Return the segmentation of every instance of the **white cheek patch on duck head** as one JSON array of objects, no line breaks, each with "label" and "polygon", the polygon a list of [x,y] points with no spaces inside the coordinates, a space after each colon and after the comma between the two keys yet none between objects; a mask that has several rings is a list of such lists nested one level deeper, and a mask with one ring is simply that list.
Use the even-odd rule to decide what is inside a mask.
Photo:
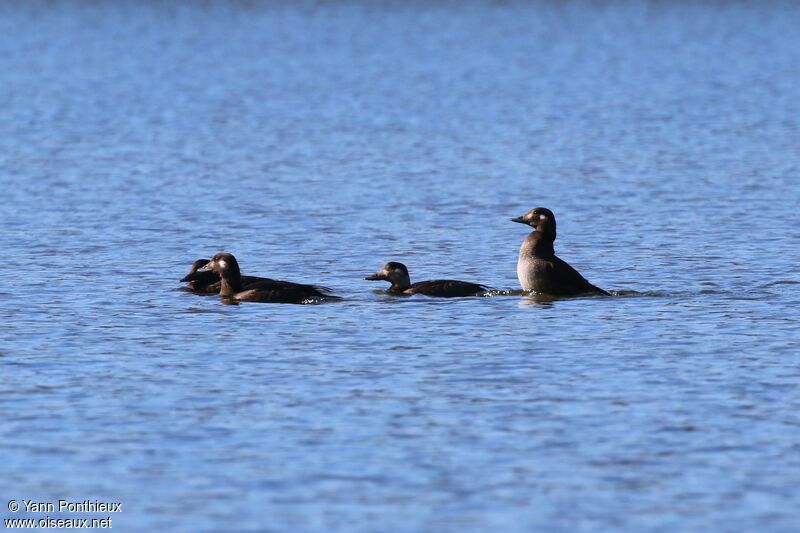
[{"label": "white cheek patch on duck head", "polygon": [[538,219],[539,217],[539,221],[542,221],[547,219],[547,216],[543,214],[539,214]]},{"label": "white cheek patch on duck head", "polygon": [[227,262],[223,259],[221,259],[216,262],[217,267],[221,269],[226,269],[227,267]]}]

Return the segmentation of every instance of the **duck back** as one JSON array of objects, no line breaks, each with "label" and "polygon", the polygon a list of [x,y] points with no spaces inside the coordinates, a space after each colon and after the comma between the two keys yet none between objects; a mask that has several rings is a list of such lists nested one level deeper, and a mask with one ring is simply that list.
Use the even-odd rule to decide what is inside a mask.
[{"label": "duck back", "polygon": [[456,280],[431,280],[414,283],[403,292],[406,294],[420,294],[437,297],[462,297],[475,296],[480,294],[487,290],[486,286],[478,284]]}]

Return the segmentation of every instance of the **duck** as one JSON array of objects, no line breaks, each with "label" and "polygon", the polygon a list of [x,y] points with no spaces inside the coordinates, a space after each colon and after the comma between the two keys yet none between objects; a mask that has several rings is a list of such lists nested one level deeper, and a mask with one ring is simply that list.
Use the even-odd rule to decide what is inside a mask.
[{"label": "duck", "polygon": [[523,290],[554,296],[572,296],[590,294],[611,296],[608,292],[592,284],[570,265],[555,255],[554,244],[556,237],[556,217],[550,209],[537,207],[510,221],[527,225],[535,229],[525,239],[520,248],[517,266],[517,275]]},{"label": "duck", "polygon": [[[219,274],[211,270],[201,270],[212,260],[203,258],[194,261],[188,274],[179,281],[187,283],[186,289],[192,292],[200,294],[219,294],[221,286],[221,280]],[[246,287],[251,284],[264,281],[275,281],[268,278],[253,276],[241,276],[242,285]]]},{"label": "duck", "polygon": [[262,278],[247,284],[242,281],[247,277],[241,276],[238,262],[232,254],[225,252],[221,252],[214,255],[212,259],[198,271],[212,271],[220,276],[220,296],[227,300],[244,302],[289,303],[305,303],[311,300],[338,300],[342,298],[330,294],[329,288],[316,285],[296,283],[287,281]]},{"label": "duck", "polygon": [[404,264],[392,261],[387,263],[376,273],[365,277],[366,280],[374,281],[379,280],[389,281],[391,286],[386,293],[393,295],[406,295],[421,294],[432,297],[464,297],[480,295],[489,289],[485,286],[480,284],[449,279],[424,281],[411,284],[408,269]]}]

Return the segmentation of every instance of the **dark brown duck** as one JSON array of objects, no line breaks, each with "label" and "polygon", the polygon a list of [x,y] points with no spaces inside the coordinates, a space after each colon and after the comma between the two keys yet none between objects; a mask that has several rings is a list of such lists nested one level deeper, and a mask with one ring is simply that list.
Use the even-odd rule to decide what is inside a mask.
[{"label": "dark brown duck", "polygon": [[265,278],[246,285],[243,283],[238,262],[231,253],[219,252],[200,271],[210,270],[217,273],[220,277],[220,296],[229,300],[274,303],[303,303],[310,300],[318,299],[339,299],[338,297],[331,295],[329,289],[319,286]]},{"label": "dark brown duck", "polygon": [[[211,261],[208,259],[199,259],[193,262],[190,272],[179,281],[187,283],[186,289],[199,294],[219,294],[221,286],[221,279],[219,274],[212,270],[201,270]],[[268,278],[253,276],[240,276],[242,286],[246,287],[253,283],[275,281]]]},{"label": "dark brown duck", "polygon": [[517,269],[518,278],[524,290],[555,296],[568,296],[592,293],[596,294],[609,295],[609,293],[593,285],[567,263],[556,256],[554,250],[554,242],[556,238],[556,220],[554,214],[549,209],[538,207],[521,216],[510,220],[531,226],[535,230],[527,236],[520,247]]},{"label": "dark brown duck", "polygon": [[389,262],[378,272],[365,278],[367,280],[382,280],[389,281],[391,285],[387,292],[393,295],[406,295],[421,294],[433,297],[463,297],[480,295],[486,291],[487,287],[479,284],[455,280],[439,280],[423,281],[411,284],[407,267],[403,263]]}]

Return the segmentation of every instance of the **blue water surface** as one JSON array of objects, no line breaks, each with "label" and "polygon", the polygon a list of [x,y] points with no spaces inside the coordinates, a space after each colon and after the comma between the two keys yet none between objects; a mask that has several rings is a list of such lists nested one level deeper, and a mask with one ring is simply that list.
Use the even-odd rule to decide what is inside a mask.
[{"label": "blue water surface", "polygon": [[[0,247],[4,274],[0,292],[0,498],[3,517],[43,517],[43,513],[8,512],[7,499],[122,501],[113,528],[125,531],[800,531],[800,224],[800,4],[792,2],[117,2],[37,1],[0,3]],[[551,208],[559,220],[558,254],[615,296],[544,301],[513,292],[468,299],[392,298],[363,278],[391,259],[408,264],[413,280],[447,277],[481,282],[503,291],[517,290],[516,255],[526,229],[508,221],[537,205]],[[234,252],[246,273],[330,285],[345,301],[317,305],[226,304],[182,291],[178,282],[193,260],[221,250]]]}]

